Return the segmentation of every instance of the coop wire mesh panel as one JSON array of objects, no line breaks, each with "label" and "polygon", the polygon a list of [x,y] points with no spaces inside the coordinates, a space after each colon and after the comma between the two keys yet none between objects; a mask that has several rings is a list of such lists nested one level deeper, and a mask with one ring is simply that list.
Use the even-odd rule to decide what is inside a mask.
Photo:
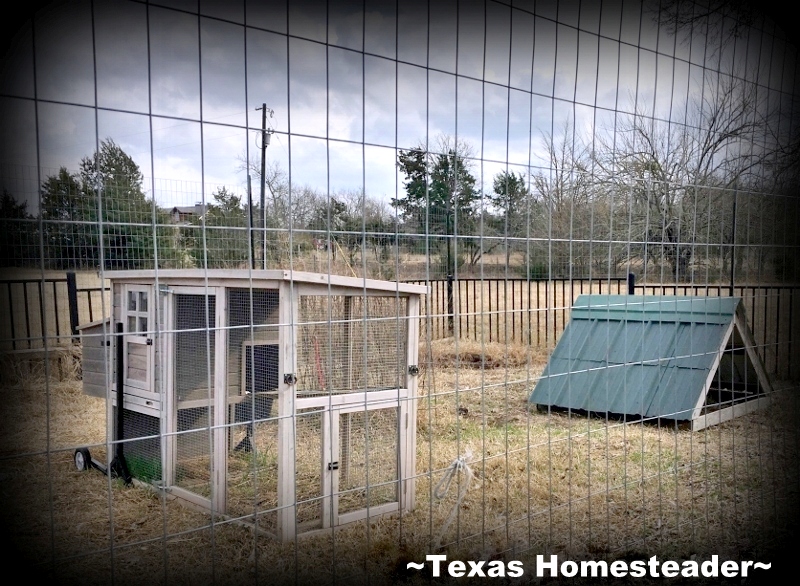
[{"label": "coop wire mesh panel", "polygon": [[242,518],[258,513],[258,524],[267,531],[277,532],[278,480],[278,407],[279,353],[278,322],[279,296],[276,290],[230,288],[227,293],[228,320],[227,341],[227,385],[229,402],[228,423],[228,449],[234,453],[228,460],[227,477],[228,495],[227,512]]},{"label": "coop wire mesh panel", "polygon": [[388,389],[404,386],[406,369],[407,341],[406,300],[401,298],[345,296],[305,295],[300,298],[298,338],[298,390],[306,392],[339,393]]},{"label": "coop wire mesh panel", "polygon": [[210,499],[212,471],[211,452],[212,448],[211,429],[214,424],[214,370],[215,334],[214,323],[216,296],[196,294],[174,294],[175,323],[174,344],[174,374],[176,402],[176,455],[175,485]]}]

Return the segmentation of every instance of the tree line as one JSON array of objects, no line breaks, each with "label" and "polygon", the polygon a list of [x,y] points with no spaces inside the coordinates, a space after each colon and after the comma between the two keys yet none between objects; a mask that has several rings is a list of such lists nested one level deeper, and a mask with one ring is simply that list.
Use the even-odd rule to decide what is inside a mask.
[{"label": "tree line", "polygon": [[[760,269],[771,262],[775,275],[794,277],[793,255],[773,249],[796,244],[796,199],[765,195],[791,191],[799,167],[796,135],[775,133],[778,124],[753,85],[731,77],[686,104],[684,122],[662,121],[640,107],[630,114],[617,113],[612,129],[583,133],[569,123],[541,133],[538,165],[519,170],[508,167],[491,177],[491,189],[481,190],[475,175],[478,162],[473,145],[446,135],[397,153],[397,166],[404,177],[402,190],[387,202],[357,189],[328,194],[306,187],[289,189],[287,177],[277,165],[268,168],[264,178],[267,195],[263,209],[223,186],[186,221],[177,222],[143,190],[144,177],[133,159],[109,138],[71,174],[65,167],[42,183],[38,222],[6,191],[0,201],[0,215],[3,219],[1,263],[38,265],[42,257],[49,268],[237,267],[284,267],[291,254],[323,250],[352,267],[369,256],[375,267],[386,266],[394,252],[418,256],[435,276],[475,273],[489,254],[505,274],[534,278],[604,276],[635,269],[664,280],[686,281],[702,265],[745,272],[747,263]],[[262,180],[255,165],[244,164],[249,173]]]}]

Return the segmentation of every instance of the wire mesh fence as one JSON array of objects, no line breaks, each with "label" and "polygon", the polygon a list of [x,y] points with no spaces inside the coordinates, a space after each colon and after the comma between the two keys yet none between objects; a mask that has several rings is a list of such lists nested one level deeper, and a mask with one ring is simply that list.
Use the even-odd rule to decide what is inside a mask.
[{"label": "wire mesh fence", "polygon": [[[756,6],[689,0],[629,2],[371,1],[246,2],[66,2],[39,6],[16,21],[0,78],[0,361],[0,475],[6,487],[0,516],[18,565],[61,582],[256,583],[417,583],[435,578],[428,554],[483,564],[500,576],[534,579],[548,557],[611,564],[614,560],[743,561],[784,562],[798,522],[798,337],[800,333],[797,48],[780,24]],[[690,408],[629,407],[650,393],[661,406],[691,399]],[[622,388],[617,410],[607,402],[616,387]],[[556,399],[559,376],[567,399]]]}]

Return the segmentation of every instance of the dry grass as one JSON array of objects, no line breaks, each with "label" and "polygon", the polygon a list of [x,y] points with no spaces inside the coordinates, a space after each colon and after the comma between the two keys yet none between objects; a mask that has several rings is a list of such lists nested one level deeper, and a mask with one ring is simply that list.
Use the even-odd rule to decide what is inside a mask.
[{"label": "dry grass", "polygon": [[[546,356],[523,347],[436,341],[420,353],[431,358],[422,373],[418,416],[416,509],[409,514],[370,520],[283,545],[240,524],[217,519],[143,488],[127,488],[95,471],[80,473],[72,465],[72,449],[89,444],[94,455],[104,454],[106,411],[104,401],[82,395],[80,381],[49,379],[29,364],[21,378],[7,369],[0,389],[4,403],[0,445],[0,478],[4,505],[0,518],[16,549],[18,566],[37,574],[48,572],[59,583],[108,583],[112,575],[117,583],[173,584],[266,582],[327,583],[331,581],[389,583],[404,575],[405,561],[422,559],[439,540],[451,558],[480,559],[496,556],[526,560],[538,553],[570,552],[573,556],[672,555],[679,557],[714,553],[735,556],[764,553],[795,519],[798,494],[798,403],[795,391],[778,392],[770,409],[697,433],[656,422],[644,424],[531,411],[527,402],[532,380],[541,372]],[[475,476],[459,506],[454,485],[441,501],[431,495],[446,469],[457,456],[466,456]],[[235,511],[243,515],[253,507],[244,485]],[[446,532],[441,531],[455,506],[458,514]],[[261,498],[268,498],[269,484],[264,478]]]}]

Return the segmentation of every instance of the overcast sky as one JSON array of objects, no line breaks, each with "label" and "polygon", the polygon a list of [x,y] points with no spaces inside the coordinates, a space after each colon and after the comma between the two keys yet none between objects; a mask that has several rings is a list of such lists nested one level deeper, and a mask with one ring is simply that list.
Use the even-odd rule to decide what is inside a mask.
[{"label": "overcast sky", "polygon": [[370,195],[389,199],[402,187],[396,168],[396,149],[434,142],[439,134],[456,135],[473,148],[473,174],[487,187],[502,169],[521,171],[542,163],[542,133],[560,132],[567,120],[584,136],[614,127],[616,114],[639,108],[676,123],[684,122],[687,101],[718,81],[714,71],[734,72],[762,85],[768,100],[787,104],[795,98],[795,47],[770,31],[751,31],[723,47],[705,42],[705,29],[673,33],[637,2],[610,1],[598,2],[488,2],[443,0],[394,2],[345,0],[274,2],[173,0],[151,3],[82,0],[49,4],[15,27],[3,60],[0,89],[0,176],[4,187],[36,209],[37,185],[61,166],[76,170],[81,158],[94,152],[99,139],[112,138],[137,162],[161,205],[191,204],[222,186],[245,193],[244,157],[257,160],[262,101],[275,113],[268,121],[274,131],[267,159],[289,173],[294,186],[309,186],[323,192],[365,188]]}]

